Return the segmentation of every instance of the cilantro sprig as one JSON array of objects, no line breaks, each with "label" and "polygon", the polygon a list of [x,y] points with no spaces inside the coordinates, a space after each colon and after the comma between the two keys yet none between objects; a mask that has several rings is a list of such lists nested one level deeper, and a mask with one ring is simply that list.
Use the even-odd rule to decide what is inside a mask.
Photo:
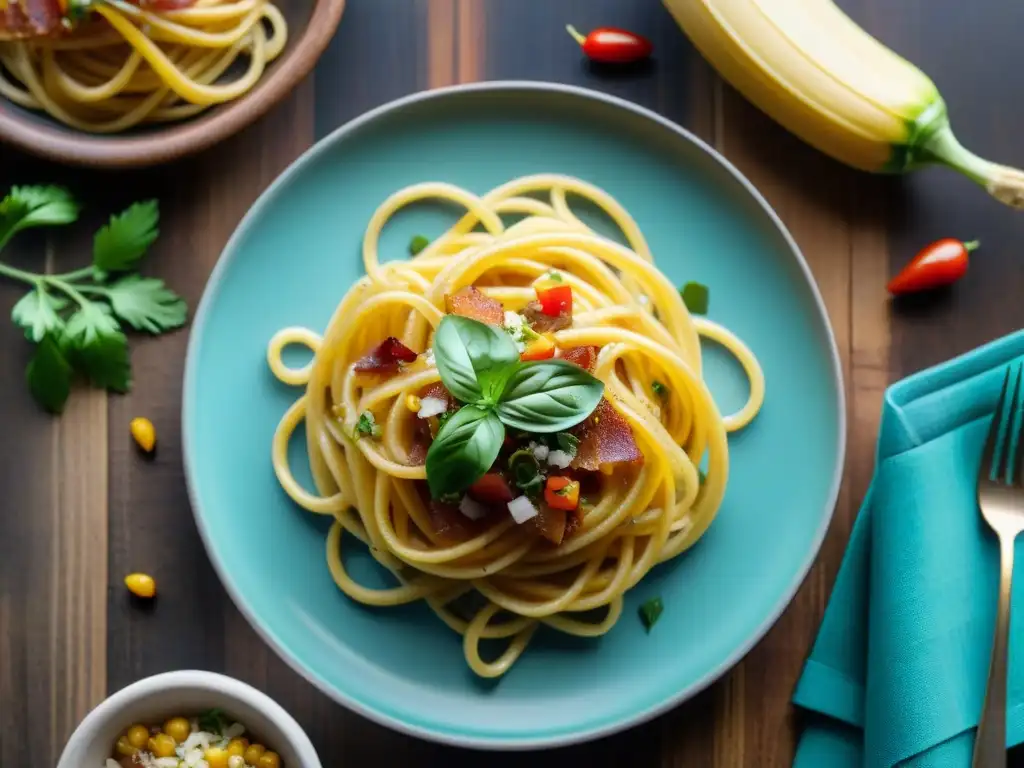
[{"label": "cilantro sprig", "polygon": [[[31,286],[29,291],[16,302],[11,313],[12,321],[23,330],[27,340],[37,346],[26,371],[27,386],[35,399],[44,409],[57,414],[63,410],[76,375],[113,392],[127,392],[131,385],[131,371],[127,339],[122,325],[157,335],[185,325],[188,305],[159,279],[141,277],[136,271],[139,263],[159,234],[159,209],[156,200],[134,204],[114,217],[94,235],[91,266],[61,274],[36,273],[18,269],[0,261],[0,276]],[[15,186],[0,201],[0,252],[18,232],[32,228],[69,225],[77,220],[80,206],[65,189],[53,186]]]}]

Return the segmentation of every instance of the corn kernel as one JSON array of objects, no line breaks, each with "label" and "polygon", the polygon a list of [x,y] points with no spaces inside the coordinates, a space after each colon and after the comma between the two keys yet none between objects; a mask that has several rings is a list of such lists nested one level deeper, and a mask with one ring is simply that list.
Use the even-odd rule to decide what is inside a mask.
[{"label": "corn kernel", "polygon": [[227,747],[228,756],[235,756],[244,757],[245,751],[248,748],[249,744],[248,740],[244,738],[237,738],[230,741]]},{"label": "corn kernel", "polygon": [[155,596],[156,592],[155,580],[150,575],[139,573],[133,573],[125,577],[125,585],[131,593],[141,598],[151,598]]},{"label": "corn kernel", "polygon": [[234,755],[229,758],[228,764],[228,768],[246,768],[246,764],[244,758],[238,755]]},{"label": "corn kernel", "polygon": [[126,738],[129,744],[137,749],[141,749],[146,746],[150,735],[148,728],[140,724],[137,724],[130,727],[126,733]]},{"label": "corn kernel", "polygon": [[204,758],[210,768],[228,768],[229,755],[225,750],[218,747],[211,747],[205,751]]},{"label": "corn kernel", "polygon": [[280,757],[276,752],[270,751],[261,756],[257,764],[258,768],[280,768],[281,764]]},{"label": "corn kernel", "polygon": [[163,727],[164,732],[179,744],[184,743],[192,731],[188,720],[182,717],[176,717],[167,721]]},{"label": "corn kernel", "polygon": [[418,412],[421,407],[421,400],[418,396],[411,394],[407,395],[405,402],[407,409],[412,412]]},{"label": "corn kernel", "polygon": [[166,757],[171,757],[175,755],[176,745],[173,739],[168,735],[164,733],[158,733],[150,738],[148,744],[149,750],[154,756],[159,758]]},{"label": "corn kernel", "polygon": [[152,453],[156,444],[156,437],[155,428],[151,421],[142,417],[137,417],[132,420],[130,424],[130,431],[132,436],[141,449],[146,453]]},{"label": "corn kernel", "polygon": [[131,744],[127,738],[123,736],[117,740],[115,747],[117,754],[127,756],[135,755],[140,749]]},{"label": "corn kernel", "polygon": [[258,760],[262,757],[266,750],[264,746],[260,744],[253,744],[247,748],[244,755],[245,762],[252,766],[258,766]]}]

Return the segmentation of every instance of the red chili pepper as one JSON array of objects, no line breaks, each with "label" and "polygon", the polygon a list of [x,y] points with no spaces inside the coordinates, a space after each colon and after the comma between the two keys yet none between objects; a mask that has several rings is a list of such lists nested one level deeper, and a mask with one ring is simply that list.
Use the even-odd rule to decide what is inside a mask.
[{"label": "red chili pepper", "polygon": [[569,285],[562,284],[544,288],[538,288],[536,292],[542,313],[551,317],[558,317],[572,314],[572,291]]},{"label": "red chili pepper", "polygon": [[594,61],[605,63],[629,63],[648,58],[654,50],[651,42],[644,37],[622,29],[611,27],[604,27],[593,30],[585,37],[571,25],[567,25],[567,31],[579,43],[587,57]]},{"label": "red chili pepper", "polygon": [[889,282],[888,290],[892,295],[897,295],[929,290],[951,284],[962,278],[968,269],[969,254],[979,246],[979,241],[962,242],[952,238],[943,238],[923,248],[900,273]]}]

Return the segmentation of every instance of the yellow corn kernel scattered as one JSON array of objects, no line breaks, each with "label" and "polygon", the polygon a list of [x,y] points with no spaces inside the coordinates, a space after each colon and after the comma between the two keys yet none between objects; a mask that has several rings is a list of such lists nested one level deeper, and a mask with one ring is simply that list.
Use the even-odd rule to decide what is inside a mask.
[{"label": "yellow corn kernel scattered", "polygon": [[228,768],[229,755],[226,750],[216,747],[211,747],[205,751],[204,758],[210,768]]},{"label": "yellow corn kernel scattered", "polygon": [[275,752],[270,751],[261,756],[257,764],[258,768],[280,768],[281,764],[279,755]]},{"label": "yellow corn kernel scattered", "polygon": [[125,585],[131,593],[141,598],[151,598],[155,596],[156,592],[156,587],[155,580],[150,575],[139,573],[133,573],[125,577]]},{"label": "yellow corn kernel scattered", "polygon": [[245,762],[252,766],[258,766],[258,760],[262,757],[266,750],[264,746],[260,744],[253,744],[247,748],[244,755]]},{"label": "yellow corn kernel scattered", "polygon": [[417,395],[409,394],[406,398],[405,402],[408,410],[415,413],[419,411],[421,407],[421,400]]},{"label": "yellow corn kernel scattered", "polygon": [[167,721],[163,727],[163,731],[179,744],[187,740],[191,732],[191,727],[189,721],[182,717],[176,717]]},{"label": "yellow corn kernel scattered", "polygon": [[135,417],[130,424],[130,431],[132,436],[141,449],[147,453],[152,453],[156,444],[156,437],[155,428],[150,420],[142,417]]},{"label": "yellow corn kernel scattered", "polygon": [[137,749],[141,749],[146,746],[150,735],[148,728],[141,724],[137,724],[130,727],[126,733],[126,738],[129,744]]},{"label": "yellow corn kernel scattered", "polygon": [[135,755],[140,749],[131,744],[127,738],[122,736],[117,741],[115,747],[117,754],[126,756]]},{"label": "yellow corn kernel scattered", "polygon": [[227,747],[227,750],[229,757],[237,756],[244,757],[245,751],[248,748],[249,744],[248,740],[244,738],[237,738],[230,741]]},{"label": "yellow corn kernel scattered", "polygon": [[165,733],[159,733],[150,738],[148,744],[150,752],[157,758],[168,757],[175,756],[176,748],[175,740]]}]

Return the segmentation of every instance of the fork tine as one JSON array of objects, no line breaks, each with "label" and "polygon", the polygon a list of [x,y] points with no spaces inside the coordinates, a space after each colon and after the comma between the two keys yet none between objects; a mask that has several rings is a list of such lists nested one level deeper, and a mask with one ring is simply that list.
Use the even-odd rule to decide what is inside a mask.
[{"label": "fork tine", "polygon": [[1003,411],[1010,378],[1010,367],[1006,371],[1000,395],[994,410],[982,458],[979,475],[979,482],[983,480],[990,480],[993,472],[993,462],[1001,424]]}]

